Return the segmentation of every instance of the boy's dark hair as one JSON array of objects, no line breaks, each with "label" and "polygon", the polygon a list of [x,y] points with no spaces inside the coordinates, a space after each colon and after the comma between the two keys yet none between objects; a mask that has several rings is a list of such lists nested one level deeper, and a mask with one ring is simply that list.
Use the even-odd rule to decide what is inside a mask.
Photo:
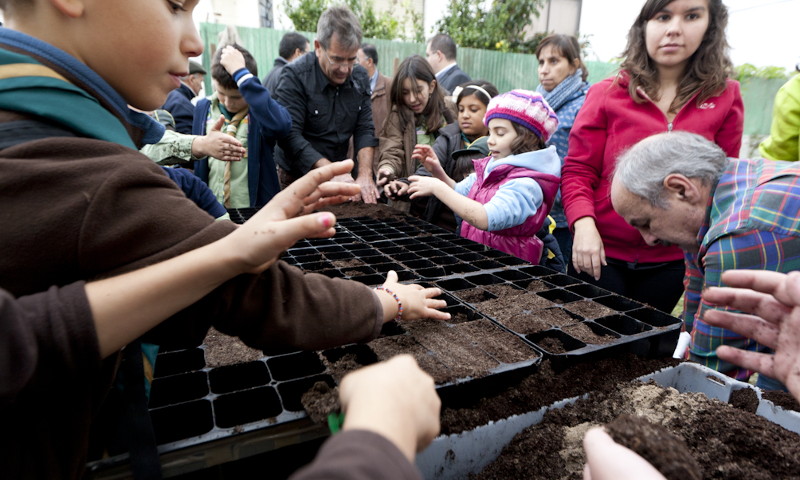
[{"label": "boy's dark hair", "polygon": [[457,54],[457,48],[453,39],[448,35],[444,33],[440,33],[433,36],[429,41],[431,52],[439,51],[444,55],[447,60],[456,60]]},{"label": "boy's dark hair", "polygon": [[287,60],[293,55],[296,50],[307,51],[307,47],[309,44],[309,40],[301,34],[296,32],[289,32],[283,36],[279,44],[279,56]]},{"label": "boy's dark hair", "polygon": [[547,46],[552,46],[559,54],[565,58],[570,65],[575,65],[582,70],[582,81],[586,82],[588,75],[588,70],[581,57],[581,50],[577,38],[571,35],[561,34],[553,34],[542,39],[536,48],[535,55],[538,58],[543,48]]},{"label": "boy's dark hair", "polygon": [[[211,74],[213,79],[222,87],[228,89],[238,89],[238,86],[231,75],[227,71],[220,61],[223,49],[228,45],[224,45],[217,50],[213,58],[211,66]],[[230,45],[242,53],[246,67],[253,76],[258,77],[257,64],[251,53],[243,47],[237,44]]]},{"label": "boy's dark hair", "polygon": [[531,130],[518,123],[511,121],[517,136],[512,142],[511,147],[511,154],[516,155],[532,151],[543,149],[545,144],[540,137]]},{"label": "boy's dark hair", "polygon": [[372,59],[374,65],[378,66],[378,55],[377,50],[375,45],[367,43],[361,45],[361,47],[364,54],[368,58]]}]

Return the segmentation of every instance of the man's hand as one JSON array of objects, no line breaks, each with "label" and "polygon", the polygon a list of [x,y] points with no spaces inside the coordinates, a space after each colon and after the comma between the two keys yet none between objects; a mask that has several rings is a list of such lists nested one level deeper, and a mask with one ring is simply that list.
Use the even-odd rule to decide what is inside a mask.
[{"label": "man's hand", "polygon": [[389,182],[393,181],[397,176],[388,168],[380,168],[377,174],[377,180],[376,184],[379,189]]},{"label": "man's hand", "polygon": [[371,174],[359,174],[355,181],[361,188],[360,199],[366,204],[377,204],[377,200],[379,193]]},{"label": "man's hand", "polygon": [[778,380],[786,386],[795,398],[800,398],[800,272],[782,273],[766,271],[732,270],[722,273],[722,281],[733,288],[710,287],[702,293],[703,301],[712,305],[738,310],[745,313],[737,313],[711,309],[704,312],[703,321],[711,325],[734,331],[776,351],[773,355],[737,349],[729,346],[719,346],[716,352],[719,358]]},{"label": "man's hand", "polygon": [[206,135],[196,137],[192,143],[192,154],[195,158],[212,157],[224,161],[240,161],[246,153],[246,149],[242,146],[241,142],[231,135],[220,132],[225,120],[223,115],[219,118]]},{"label": "man's hand", "polygon": [[344,430],[367,430],[380,434],[396,445],[410,461],[414,461],[415,453],[424,449],[439,432],[441,401],[436,393],[432,377],[420,369],[413,357],[403,353],[383,362],[354,371],[343,378],[339,389],[341,405],[345,414]]},{"label": "man's hand", "polygon": [[232,75],[241,68],[245,68],[246,66],[243,54],[233,46],[228,45],[223,48],[220,59],[220,63],[230,75]]},{"label": "man's hand", "polygon": [[345,174],[353,168],[352,160],[334,163],[311,171],[279,193],[247,222],[222,240],[228,242],[230,251],[236,255],[242,272],[259,273],[274,263],[280,254],[302,238],[323,238],[335,235],[335,217],[330,211],[308,215],[308,213],[323,206],[345,202],[358,193],[359,185],[329,181],[336,176]]},{"label": "man's hand", "polygon": [[450,188],[437,178],[414,175],[414,176],[409,177],[410,184],[408,191],[411,199],[426,196],[435,195],[437,190],[444,187]]}]

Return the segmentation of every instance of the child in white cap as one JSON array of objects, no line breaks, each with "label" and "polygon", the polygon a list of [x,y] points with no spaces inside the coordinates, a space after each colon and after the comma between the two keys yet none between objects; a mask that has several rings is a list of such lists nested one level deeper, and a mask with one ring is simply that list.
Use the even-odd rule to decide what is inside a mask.
[{"label": "child in white cap", "polygon": [[495,97],[490,101],[484,120],[489,129],[490,156],[474,161],[476,171],[458,183],[448,177],[429,147],[419,145],[415,154],[435,177],[412,176],[409,191],[411,198],[434,195],[463,219],[460,232],[462,236],[516,256],[535,264],[540,262],[543,244],[536,234],[545,221],[559,188],[561,163],[554,146],[544,147],[558,124],[557,116],[539,93],[526,90],[514,90]]}]

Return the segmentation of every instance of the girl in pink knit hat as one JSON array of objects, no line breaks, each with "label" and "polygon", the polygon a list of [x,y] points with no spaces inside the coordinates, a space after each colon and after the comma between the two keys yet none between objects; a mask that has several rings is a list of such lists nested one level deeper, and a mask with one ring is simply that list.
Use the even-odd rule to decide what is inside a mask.
[{"label": "girl in pink knit hat", "polygon": [[559,123],[556,114],[538,92],[525,90],[513,90],[493,98],[488,106],[484,122],[490,130],[488,144],[490,156],[474,161],[475,172],[457,183],[445,173],[429,146],[418,145],[414,154],[434,176],[430,177],[415,176],[409,177],[411,198],[434,195],[463,219],[460,232],[462,236],[516,256],[535,264],[539,264],[544,244],[536,235],[545,221],[559,188],[561,163],[554,146],[544,147]]}]

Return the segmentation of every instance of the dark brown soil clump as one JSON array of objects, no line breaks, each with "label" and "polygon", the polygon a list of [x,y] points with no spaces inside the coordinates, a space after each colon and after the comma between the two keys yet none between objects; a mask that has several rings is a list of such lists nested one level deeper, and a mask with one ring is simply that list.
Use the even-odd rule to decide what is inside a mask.
[{"label": "dark brown soil clump", "polygon": [[741,389],[732,391],[728,402],[733,406],[747,412],[755,414],[759,405],[759,399],[755,390],[748,388]]},{"label": "dark brown soil clump", "polygon": [[779,406],[786,410],[791,410],[800,412],[800,405],[796,399],[791,394],[787,392],[776,390],[770,390],[766,391],[762,391],[762,398],[770,401],[777,406]]},{"label": "dark brown soil clump", "polygon": [[601,345],[611,343],[617,338],[610,334],[596,334],[589,326],[584,323],[580,323],[575,325],[569,326],[562,329],[565,333],[587,344]]},{"label": "dark brown soil clump", "polygon": [[545,337],[537,342],[537,346],[538,345],[547,352],[554,354],[561,354],[565,353],[569,351],[566,347],[558,338],[552,337]]},{"label": "dark brown soil clump", "polygon": [[515,315],[526,314],[530,314],[531,312],[555,306],[548,300],[533,293],[526,293],[513,297],[513,301],[503,298],[497,298],[481,302],[476,306],[481,312],[503,323],[504,319]]},{"label": "dark brown soil clump", "polygon": [[668,480],[702,480],[701,470],[697,462],[692,456],[685,442],[680,438],[662,426],[635,415],[624,414],[607,424],[605,428],[614,441],[634,451],[654,466]]},{"label": "dark brown soil clump", "polygon": [[301,402],[309,416],[315,423],[322,423],[326,421],[328,414],[337,412],[341,409],[338,397],[338,388],[332,388],[326,383],[321,381],[315,383],[309,391],[302,395]]}]

